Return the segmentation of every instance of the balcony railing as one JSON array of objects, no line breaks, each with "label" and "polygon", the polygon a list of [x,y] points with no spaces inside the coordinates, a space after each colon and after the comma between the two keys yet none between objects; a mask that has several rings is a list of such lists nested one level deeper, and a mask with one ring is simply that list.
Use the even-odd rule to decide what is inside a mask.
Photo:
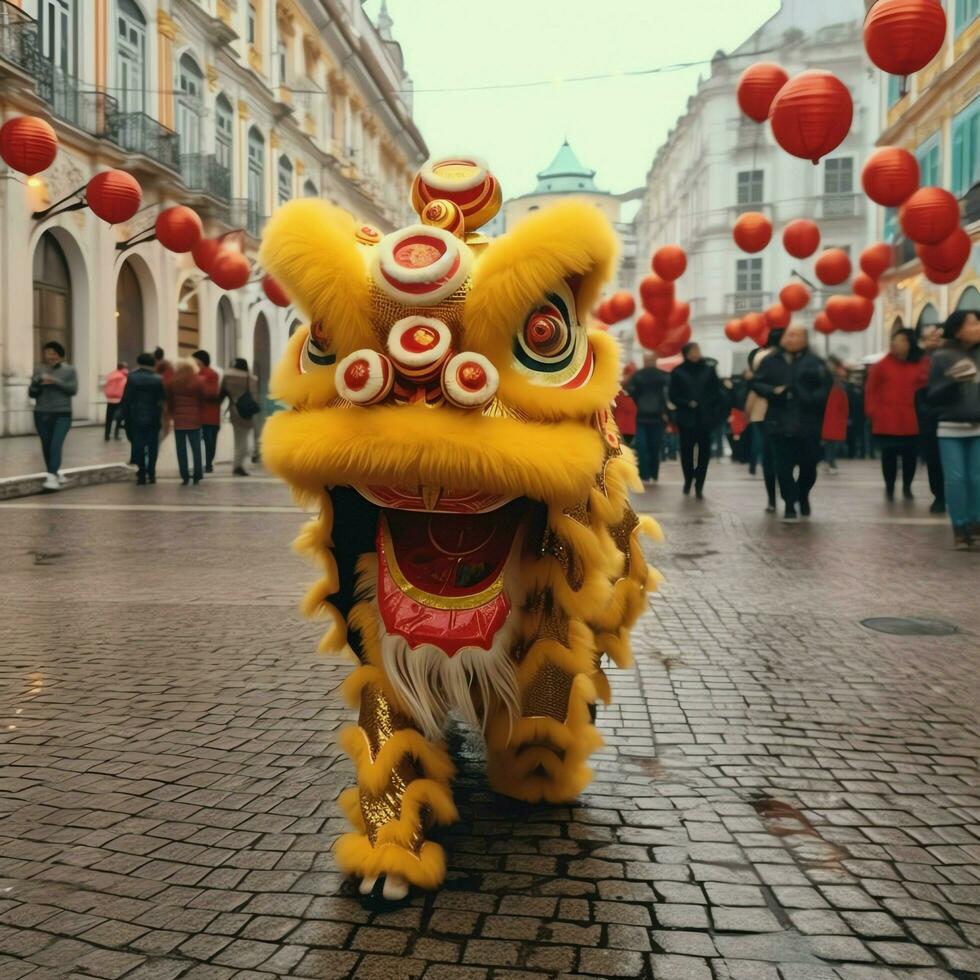
[{"label": "balcony railing", "polygon": [[118,113],[111,121],[106,135],[110,140],[125,149],[156,161],[174,172],[178,172],[180,168],[179,139],[177,134],[143,112]]},{"label": "balcony railing", "polygon": [[78,79],[66,73],[47,59],[41,58],[37,62],[36,81],[38,94],[48,103],[52,114],[77,128],[96,136],[106,136],[112,126],[112,121],[118,114],[118,105],[114,98],[101,91],[80,88]]},{"label": "balcony railing", "polygon": [[30,75],[36,75],[40,53],[38,39],[39,31],[37,22],[23,11],[6,0],[0,0],[0,61],[5,62]]},{"label": "balcony railing", "polygon": [[761,312],[772,303],[772,293],[764,291],[738,291],[727,295],[727,308],[732,315],[744,315],[751,312]]},{"label": "balcony railing", "polygon": [[971,187],[961,199],[963,215],[963,222],[966,226],[980,220],[980,181]]},{"label": "balcony railing", "polygon": [[762,213],[771,220],[773,219],[772,206],[762,201],[737,204],[729,208],[730,219],[734,222],[740,216],[745,213],[752,212],[757,212]]},{"label": "balcony railing", "polygon": [[852,194],[828,194],[818,199],[819,203],[820,216],[822,219],[858,217],[864,214],[864,195]]},{"label": "balcony railing", "polygon": [[180,159],[180,172],[183,183],[191,190],[200,191],[220,200],[229,201],[231,197],[231,172],[218,161],[215,155],[195,154],[181,154]]},{"label": "balcony railing", "polygon": [[250,235],[256,239],[260,237],[268,217],[263,215],[258,205],[250,199],[238,198],[231,200],[227,215],[227,223],[233,227],[244,229]]}]

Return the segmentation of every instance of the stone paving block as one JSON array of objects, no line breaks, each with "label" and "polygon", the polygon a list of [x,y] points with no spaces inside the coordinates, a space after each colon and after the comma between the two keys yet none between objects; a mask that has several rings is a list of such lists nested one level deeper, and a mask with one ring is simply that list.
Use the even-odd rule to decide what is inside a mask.
[{"label": "stone paving block", "polygon": [[692,957],[658,954],[649,956],[650,969],[655,980],[712,980],[712,971],[707,961]]}]

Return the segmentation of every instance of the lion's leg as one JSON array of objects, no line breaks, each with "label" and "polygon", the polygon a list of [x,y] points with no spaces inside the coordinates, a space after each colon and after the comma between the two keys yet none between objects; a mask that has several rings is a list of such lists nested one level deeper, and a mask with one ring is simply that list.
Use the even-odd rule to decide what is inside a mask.
[{"label": "lion's leg", "polygon": [[358,784],[342,794],[341,803],[355,829],[337,841],[336,856],[340,869],[361,879],[361,892],[369,895],[379,882],[385,899],[397,900],[405,897],[411,884],[429,890],[441,884],[445,875],[445,857],[440,845],[425,840],[425,828],[434,823],[451,823],[457,816],[448,784],[454,770],[443,745],[427,740],[407,716],[395,709],[392,697],[385,693],[387,685],[382,671],[372,666],[362,666],[348,679],[345,694],[360,701],[358,725],[349,726],[341,735],[341,744],[354,760]]}]

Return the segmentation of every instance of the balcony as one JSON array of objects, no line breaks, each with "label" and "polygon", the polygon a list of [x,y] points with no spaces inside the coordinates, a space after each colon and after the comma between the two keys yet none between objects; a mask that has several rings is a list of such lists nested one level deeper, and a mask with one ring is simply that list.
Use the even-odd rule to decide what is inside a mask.
[{"label": "balcony", "polygon": [[118,113],[108,122],[106,137],[122,148],[151,160],[176,173],[180,168],[179,139],[177,134],[143,112]]},{"label": "balcony", "polygon": [[741,316],[753,312],[761,312],[773,303],[773,294],[765,291],[738,291],[734,293],[727,294],[726,308],[732,316]]},{"label": "balcony", "polygon": [[219,162],[215,155],[195,154],[181,154],[180,159],[180,172],[182,181],[189,190],[200,192],[220,201],[229,202],[231,197],[231,172]]},{"label": "balcony", "polygon": [[839,218],[852,218],[863,217],[865,210],[865,199],[863,195],[855,194],[827,194],[817,199],[819,218],[823,220]]},{"label": "balcony", "polygon": [[750,212],[758,212],[764,214],[771,222],[773,219],[773,209],[771,205],[760,200],[759,202],[749,202],[737,204],[729,208],[729,218],[732,224],[743,214]]},{"label": "balcony", "polygon": [[37,22],[19,8],[6,0],[0,0],[0,72],[7,74],[12,67],[15,74],[22,74],[33,77],[37,74],[40,52],[38,40],[39,30]]},{"label": "balcony", "polygon": [[227,224],[234,228],[243,229],[249,235],[256,240],[260,238],[268,217],[262,214],[258,205],[249,199],[237,198],[231,200],[226,213],[223,217]]},{"label": "balcony", "polygon": [[80,88],[78,79],[66,73],[47,59],[38,58],[35,77],[38,94],[48,105],[53,116],[89,134],[101,137],[106,135],[112,125],[112,121],[118,114],[118,104],[114,98],[100,91]]}]

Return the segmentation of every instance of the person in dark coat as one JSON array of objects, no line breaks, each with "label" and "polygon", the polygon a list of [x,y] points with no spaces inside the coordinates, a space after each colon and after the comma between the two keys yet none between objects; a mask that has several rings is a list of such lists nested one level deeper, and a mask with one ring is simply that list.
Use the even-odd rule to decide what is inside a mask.
[{"label": "person in dark coat", "polygon": [[[173,421],[178,465],[183,485],[187,485],[193,475],[193,483],[198,484],[203,478],[201,427],[202,411],[204,404],[204,389],[198,375],[197,362],[192,358],[178,359],[171,382],[166,386],[168,407]],[[187,454],[189,444],[193,461],[193,474],[189,470]]]},{"label": "person in dark coat", "polygon": [[684,478],[684,494],[689,495],[693,483],[697,498],[701,500],[712,449],[712,434],[728,413],[729,405],[725,390],[717,374],[714,362],[704,361],[698,344],[691,342],[683,348],[683,360],[670,374],[669,399],[675,407],[676,421],[680,438],[681,461]]},{"label": "person in dark coat", "polygon": [[158,453],[161,424],[166,395],[162,376],[156,372],[154,356],[150,353],[141,353],[137,359],[137,368],[128,374],[118,413],[123,420],[125,432],[132,446],[132,460],[138,468],[137,484],[156,483],[155,470]]},{"label": "person in dark coat", "polygon": [[670,379],[668,374],[656,367],[656,354],[646,354],[644,361],[644,367],[633,373],[624,386],[626,392],[636,404],[636,425],[635,448],[640,476],[643,481],[658,481],[667,410],[667,392]]},{"label": "person in dark coat", "polygon": [[946,502],[954,533],[954,546],[960,551],[980,545],[980,316],[979,312],[960,310],[951,315],[944,326],[947,345],[933,355],[928,382],[928,402],[935,407],[938,420],[937,432],[945,480]]},{"label": "person in dark coat", "polygon": [[824,362],[809,349],[806,329],[799,325],[791,325],[782,336],[779,350],[761,362],[751,383],[753,390],[768,401],[766,424],[772,447],[780,493],[785,505],[784,521],[792,521],[811,514],[810,494],[817,478],[817,469],[822,453],[820,438],[827,400],[832,386],[832,378]]},{"label": "person in dark coat", "polygon": [[[938,417],[936,407],[930,404],[928,398],[928,388],[922,388],[916,394],[916,406],[919,428],[919,448],[921,457],[927,468],[929,488],[933,496],[930,513],[941,514],[946,513],[944,478],[938,440]],[[944,345],[945,340],[942,327],[934,325],[927,325],[921,330],[920,345],[926,356],[930,358],[930,367],[932,355]]]}]

